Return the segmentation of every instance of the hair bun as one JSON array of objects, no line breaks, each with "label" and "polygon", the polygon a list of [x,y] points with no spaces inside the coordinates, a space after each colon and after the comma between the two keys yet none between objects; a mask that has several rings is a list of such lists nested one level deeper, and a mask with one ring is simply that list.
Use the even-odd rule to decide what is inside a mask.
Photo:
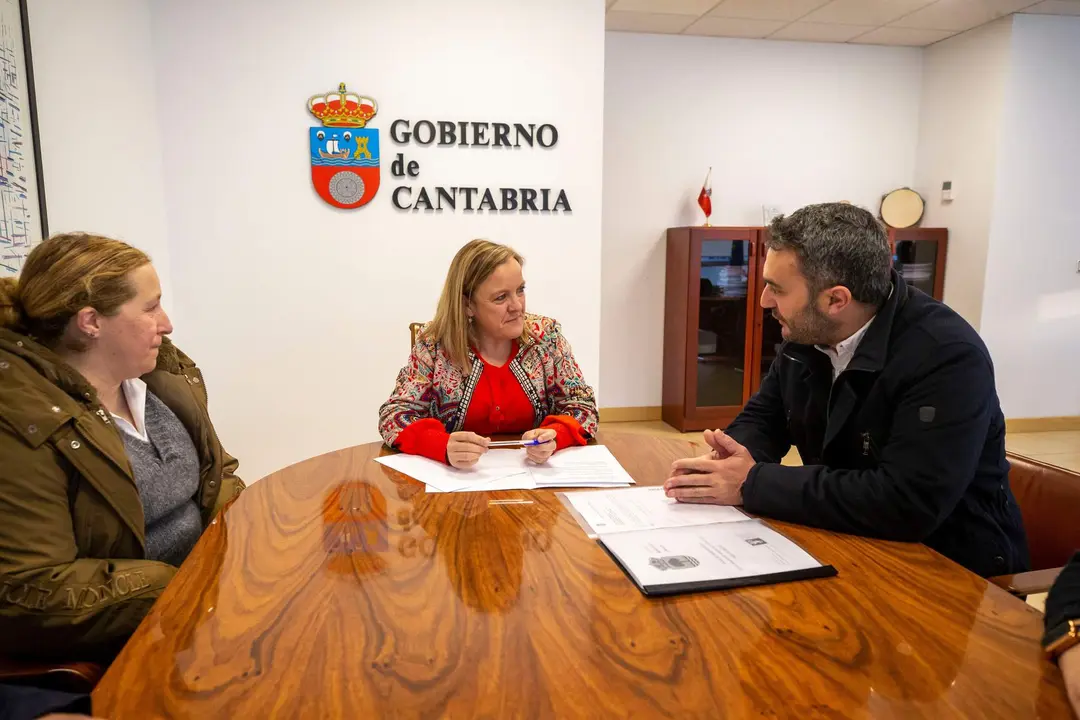
[{"label": "hair bun", "polygon": [[16,277],[1,277],[0,282],[0,328],[17,328],[22,325],[23,311],[19,296],[19,284]]}]

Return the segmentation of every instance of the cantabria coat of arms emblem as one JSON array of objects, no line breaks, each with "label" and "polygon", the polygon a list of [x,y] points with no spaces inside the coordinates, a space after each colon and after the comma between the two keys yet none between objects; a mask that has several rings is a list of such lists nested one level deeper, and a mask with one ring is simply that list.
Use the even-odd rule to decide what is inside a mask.
[{"label": "cantabria coat of arms emblem", "polygon": [[308,104],[310,113],[321,122],[321,126],[311,127],[309,131],[312,182],[317,193],[326,202],[338,208],[353,209],[367,204],[377,193],[380,181],[379,133],[377,129],[365,127],[377,113],[376,100],[347,91],[345,84],[341,83],[336,91],[310,97]]}]

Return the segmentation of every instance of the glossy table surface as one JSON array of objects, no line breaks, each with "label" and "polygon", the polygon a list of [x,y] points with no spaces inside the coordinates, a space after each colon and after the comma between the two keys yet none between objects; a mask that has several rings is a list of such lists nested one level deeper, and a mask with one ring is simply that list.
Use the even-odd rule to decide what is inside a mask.
[{"label": "glossy table surface", "polygon": [[[329,453],[275,473],[248,488],[210,528],[93,694],[95,715],[111,718],[478,717],[788,717],[1067,718],[1069,711],[1059,671],[1040,656],[1041,614],[923,546],[865,539],[780,523],[771,524],[840,572],[836,578],[647,600],[596,543],[588,539],[551,490],[428,495],[420,484],[373,461],[385,448],[372,444]],[[702,452],[688,440],[604,431],[599,436],[639,484],[662,483],[672,459]]]}]

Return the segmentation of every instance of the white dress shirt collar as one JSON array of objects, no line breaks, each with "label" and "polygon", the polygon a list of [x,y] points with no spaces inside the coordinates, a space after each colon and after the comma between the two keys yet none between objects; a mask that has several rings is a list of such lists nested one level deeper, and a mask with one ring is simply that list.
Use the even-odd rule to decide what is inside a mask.
[{"label": "white dress shirt collar", "polygon": [[118,427],[125,433],[149,443],[145,425],[145,411],[147,395],[147,384],[139,378],[133,378],[122,382],[121,387],[128,405],[129,410],[134,421],[134,426],[125,419],[115,414],[111,414]]},{"label": "white dress shirt collar", "polygon": [[834,346],[814,345],[817,349],[828,356],[832,365],[834,381],[848,366],[866,332],[876,316],[875,315],[857,331],[847,338]]}]

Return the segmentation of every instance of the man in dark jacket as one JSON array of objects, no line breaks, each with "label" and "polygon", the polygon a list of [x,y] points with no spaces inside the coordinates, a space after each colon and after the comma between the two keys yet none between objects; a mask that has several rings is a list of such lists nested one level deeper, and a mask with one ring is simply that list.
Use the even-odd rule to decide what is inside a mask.
[{"label": "man in dark jacket", "polygon": [[1074,713],[1080,718],[1080,550],[1065,567],[1053,585],[1045,603],[1045,631],[1043,643],[1051,659],[1059,664]]},{"label": "man in dark jacket", "polygon": [[[758,392],[724,432],[706,431],[711,454],[676,462],[666,485],[668,495],[683,501],[741,505],[755,514],[836,531],[895,540],[921,542],[984,577],[1027,570],[1029,561],[1021,515],[1008,483],[1004,419],[997,397],[990,354],[975,330],[950,308],[909,286],[892,268],[886,230],[869,212],[846,203],[808,206],[771,222],[761,302],[780,323],[785,342]],[[805,465],[793,468],[778,464],[794,443]]]}]

